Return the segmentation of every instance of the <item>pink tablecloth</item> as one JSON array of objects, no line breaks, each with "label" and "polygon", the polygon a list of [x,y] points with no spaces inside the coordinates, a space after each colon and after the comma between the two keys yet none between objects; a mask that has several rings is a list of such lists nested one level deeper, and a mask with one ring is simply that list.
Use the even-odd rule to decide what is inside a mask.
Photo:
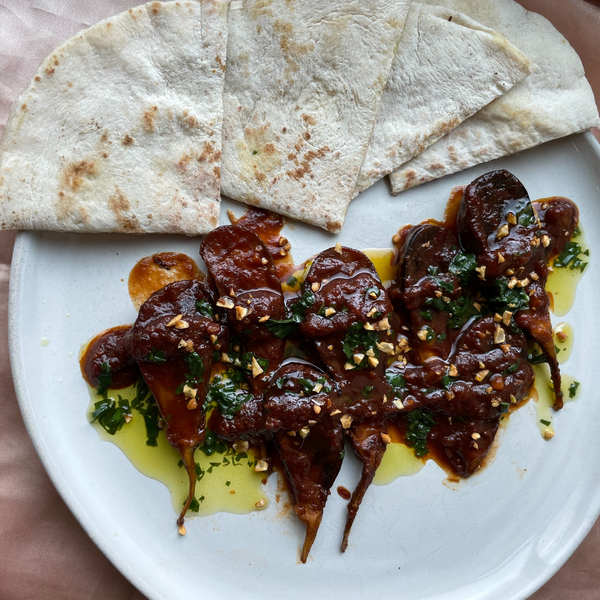
[{"label": "pink tablecloth", "polygon": [[[10,263],[15,234],[3,232],[0,238],[0,600],[101,600],[144,599],[106,559],[80,527],[52,486],[35,452],[24,427],[13,388],[8,355],[6,317]],[[134,5],[133,0],[0,0],[0,125],[4,124],[12,101],[28,81],[38,63],[54,46],[83,27]],[[600,102],[600,0],[520,0],[525,7],[547,16],[578,51],[584,63],[588,77]],[[562,569],[533,598],[537,600],[600,600],[600,523],[597,523],[587,538]]]}]

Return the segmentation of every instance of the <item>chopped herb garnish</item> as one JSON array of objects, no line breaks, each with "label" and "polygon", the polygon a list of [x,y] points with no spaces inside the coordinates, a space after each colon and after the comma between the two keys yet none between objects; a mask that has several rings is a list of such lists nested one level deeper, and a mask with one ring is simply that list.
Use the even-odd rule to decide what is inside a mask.
[{"label": "chopped herb garnish", "polygon": [[[554,260],[553,267],[558,268],[568,268],[571,270],[579,269],[580,272],[583,272],[588,263],[583,261],[580,257],[580,254],[584,254],[583,250],[579,243],[572,241],[567,241],[563,250],[559,256]],[[589,257],[589,252],[585,255]]]},{"label": "chopped herb garnish", "polygon": [[298,283],[298,279],[294,276],[291,276],[287,281],[287,285],[291,287],[295,287]]},{"label": "chopped herb garnish", "polygon": [[143,378],[140,378],[136,385],[136,395],[131,404],[132,408],[137,411],[143,416],[145,424],[147,438],[146,445],[155,447],[157,444],[157,439],[160,429],[158,425],[160,418],[160,413],[154,397],[151,393]]},{"label": "chopped herb garnish", "polygon": [[537,365],[542,364],[548,362],[543,352],[539,350],[534,350],[533,352],[528,354],[527,359],[529,363],[533,365]]},{"label": "chopped herb garnish", "polygon": [[402,392],[406,387],[406,381],[403,375],[392,370],[386,370],[386,378],[388,382],[393,389],[395,397],[402,399]]},{"label": "chopped herb garnish", "polygon": [[315,298],[313,292],[308,290],[303,293],[299,299],[288,307],[288,314],[287,318],[281,320],[271,319],[265,322],[265,327],[278,338],[283,339],[295,333],[299,325],[304,319],[306,310],[315,303]]},{"label": "chopped herb garnish", "polygon": [[376,358],[380,355],[376,345],[379,340],[379,331],[371,331],[364,329],[363,322],[356,322],[349,327],[342,343],[344,353],[349,361],[354,361],[354,354],[358,352],[364,353],[365,355],[360,364],[356,365],[359,368],[366,368],[368,361],[366,354],[367,350],[372,350]]},{"label": "chopped herb garnish", "polygon": [[422,457],[428,454],[429,450],[427,446],[427,439],[432,427],[437,424],[432,414],[421,410],[414,410],[408,414],[408,424],[406,436],[406,440],[408,445],[413,448],[415,456]]},{"label": "chopped herb garnish", "polygon": [[229,377],[230,372],[226,372],[227,378],[217,375],[214,378],[209,388],[203,408],[205,412],[210,408],[218,408],[222,415],[228,418],[233,418],[236,412],[240,410],[242,406],[252,398],[251,394],[238,388],[235,381]]},{"label": "chopped herb garnish", "polygon": [[118,402],[111,398],[105,398],[99,401],[94,404],[94,409],[91,414],[92,417],[91,422],[93,423],[97,421],[108,434],[114,435],[119,431],[126,422],[125,416],[131,416],[131,405],[119,395]]},{"label": "chopped herb garnish", "polygon": [[580,383],[576,381],[575,381],[570,384],[568,391],[569,391],[569,398],[574,398],[577,392]]},{"label": "chopped herb garnish", "polygon": [[519,363],[517,362],[512,364],[506,369],[507,373],[513,373],[517,371],[519,367]]},{"label": "chopped herb garnish", "polygon": [[107,397],[107,393],[109,388],[112,383],[112,379],[111,368],[108,362],[103,362],[101,365],[101,372],[97,378],[98,382],[97,389],[97,394],[105,398]]},{"label": "chopped herb garnish", "polygon": [[475,255],[461,251],[459,251],[454,257],[451,262],[448,270],[452,274],[459,277],[464,284],[474,278],[475,270],[477,267],[477,261]]},{"label": "chopped herb garnish", "polygon": [[370,396],[373,390],[373,386],[365,386],[363,389],[362,394],[365,398],[366,397]]},{"label": "chopped herb garnish", "polygon": [[208,318],[212,318],[214,313],[213,308],[208,301],[203,299],[196,302],[196,309],[200,315]]},{"label": "chopped herb garnish", "polygon": [[[228,447],[216,437],[216,436],[210,429],[206,429],[205,438],[204,442],[199,446],[200,450],[207,456],[211,456],[216,453],[224,454],[228,451]],[[211,463],[211,467],[206,471],[211,473],[213,465],[219,466],[221,463]]]},{"label": "chopped herb garnish", "polygon": [[551,421],[546,420],[542,419],[540,419],[540,421],[543,425],[548,426],[552,425],[551,424]]},{"label": "chopped herb garnish", "polygon": [[162,363],[166,362],[166,359],[162,350],[157,350],[153,347],[146,358],[148,362]]},{"label": "chopped herb garnish", "polygon": [[428,321],[432,321],[432,314],[430,310],[428,309],[420,311],[420,314],[423,320]]},{"label": "chopped herb garnish", "polygon": [[195,352],[184,355],[184,359],[188,366],[189,372],[185,374],[185,381],[178,386],[175,391],[176,394],[181,394],[185,385],[195,388],[203,381],[202,375],[204,374],[205,369],[202,358]]},{"label": "chopped herb garnish", "polygon": [[503,277],[495,280],[493,284],[496,293],[495,297],[490,298],[490,302],[496,311],[501,314],[507,310],[514,313],[516,311],[529,308],[529,297],[523,288],[512,287],[512,289],[508,287],[509,280]]},{"label": "chopped herb garnish", "polygon": [[371,294],[374,294],[377,299],[379,297],[381,292],[379,288],[375,286],[373,286],[368,288],[364,291],[367,297],[371,297]]}]

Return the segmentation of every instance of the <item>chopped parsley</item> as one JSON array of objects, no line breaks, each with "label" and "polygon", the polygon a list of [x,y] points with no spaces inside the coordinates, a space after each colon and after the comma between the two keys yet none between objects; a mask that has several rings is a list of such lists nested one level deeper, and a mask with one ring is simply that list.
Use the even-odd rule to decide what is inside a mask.
[{"label": "chopped parsley", "polygon": [[160,413],[154,397],[150,391],[143,378],[140,378],[136,385],[136,395],[131,404],[132,408],[137,411],[143,416],[145,424],[147,438],[146,445],[155,447],[157,444],[157,439],[160,429],[159,427]]},{"label": "chopped parsley", "polygon": [[98,422],[107,433],[114,435],[119,431],[126,422],[125,416],[131,416],[131,407],[128,401],[118,395],[118,402],[111,398],[104,398],[94,404],[94,409],[91,414],[92,418],[90,423]]},{"label": "chopped parsley", "polygon": [[474,278],[475,270],[477,267],[477,261],[475,255],[461,251],[459,251],[453,258],[448,269],[450,273],[460,278],[464,284]]},{"label": "chopped parsley", "polygon": [[196,302],[196,307],[197,311],[201,316],[213,319],[214,312],[213,308],[207,300],[203,299]]},{"label": "chopped parsley", "polygon": [[553,267],[558,268],[569,268],[570,270],[574,270],[578,269],[582,273],[588,264],[582,256],[589,256],[589,250],[584,251],[579,243],[572,241],[567,241],[563,250],[559,256],[554,260]]},{"label": "chopped parsley", "polygon": [[299,325],[304,319],[306,310],[315,303],[315,297],[311,290],[307,290],[301,295],[299,299],[288,307],[287,318],[280,320],[270,319],[265,322],[265,327],[278,338],[283,339],[288,337],[297,331]]},{"label": "chopped parsley", "polygon": [[231,419],[240,410],[242,406],[252,398],[251,394],[239,388],[235,379],[229,376],[229,371],[227,379],[219,375],[215,376],[212,383],[209,387],[206,399],[202,409],[206,412],[210,408],[218,408],[222,415]]},{"label": "chopped parsley", "polygon": [[112,383],[112,379],[111,368],[108,362],[103,362],[101,365],[101,372],[97,378],[98,382],[97,389],[97,393],[104,398],[107,398],[107,393],[109,388]]},{"label": "chopped parsley", "polygon": [[541,350],[537,349],[532,352],[528,354],[527,359],[529,363],[533,365],[537,365],[542,364],[548,362],[544,354]]},{"label": "chopped parsley", "polygon": [[406,388],[406,381],[403,375],[399,373],[392,370],[387,370],[385,375],[388,382],[392,388],[395,396],[400,399],[402,398],[402,393]]},{"label": "chopped parsley", "polygon": [[428,454],[429,450],[427,446],[427,442],[428,436],[433,426],[437,424],[432,414],[421,410],[414,410],[408,414],[408,425],[406,435],[406,440],[409,446],[413,448],[415,456],[420,458]]},{"label": "chopped parsley", "polygon": [[189,372],[185,374],[185,381],[178,386],[175,391],[176,394],[181,394],[185,385],[195,388],[203,381],[202,375],[204,374],[205,369],[202,358],[195,352],[184,355],[184,359],[188,366]]},{"label": "chopped parsley", "polygon": [[157,350],[153,347],[146,358],[146,361],[151,362],[159,363],[163,363],[167,361],[162,350]]},{"label": "chopped parsley", "polygon": [[575,381],[570,384],[570,385],[568,389],[569,393],[569,398],[574,398],[577,392],[580,383],[576,381]]},{"label": "chopped parsley", "polygon": [[513,312],[520,310],[529,308],[529,298],[526,292],[521,288],[513,287],[512,289],[508,287],[509,280],[503,277],[495,280],[493,284],[496,293],[495,297],[490,298],[490,302],[496,311],[500,314],[507,310]]},{"label": "chopped parsley", "polygon": [[[205,434],[205,440],[198,448],[207,456],[211,456],[216,453],[225,454],[229,450],[228,446],[218,439],[216,435],[211,430],[207,428]],[[212,473],[212,467],[221,465],[219,463],[211,463],[211,468],[207,471]]]},{"label": "chopped parsley", "polygon": [[423,320],[428,321],[432,321],[432,315],[431,310],[428,309],[420,311],[420,314]]},{"label": "chopped parsley", "polygon": [[546,420],[542,419],[540,419],[540,423],[541,423],[546,426],[550,426],[551,425],[551,421]]},{"label": "chopped parsley", "polygon": [[365,355],[360,364],[355,365],[359,368],[366,368],[368,364],[368,358],[366,355],[367,350],[372,350],[376,358],[380,355],[376,345],[379,340],[379,332],[366,330],[362,322],[356,322],[347,329],[345,337],[342,343],[344,353],[349,361],[353,361],[354,354],[358,352],[364,353]]}]

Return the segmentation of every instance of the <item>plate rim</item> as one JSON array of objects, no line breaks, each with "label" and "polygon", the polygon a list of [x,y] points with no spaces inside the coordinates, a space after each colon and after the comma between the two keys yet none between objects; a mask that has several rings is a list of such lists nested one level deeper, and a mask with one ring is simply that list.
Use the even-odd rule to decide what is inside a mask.
[{"label": "plate rim", "polygon": [[[10,270],[8,306],[8,341],[11,372],[18,405],[28,434],[45,471],[59,495],[86,534],[113,565],[134,587],[151,600],[166,600],[163,596],[138,574],[128,561],[124,561],[101,531],[97,529],[74,493],[62,477],[49,449],[40,426],[36,418],[28,388],[22,356],[23,350],[22,337],[19,333],[24,268],[32,238],[40,232],[19,231],[15,240]],[[589,506],[578,528],[549,564],[523,590],[515,592],[505,600],[524,600],[536,592],[560,570],[586,537],[600,516],[600,493]],[[577,137],[588,144],[600,163],[600,143],[590,130],[569,137]]]}]

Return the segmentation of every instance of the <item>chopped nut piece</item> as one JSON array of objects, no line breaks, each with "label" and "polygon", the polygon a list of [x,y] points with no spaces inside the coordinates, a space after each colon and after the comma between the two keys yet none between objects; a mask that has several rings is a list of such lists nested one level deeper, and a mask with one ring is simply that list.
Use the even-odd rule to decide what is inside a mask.
[{"label": "chopped nut piece", "polygon": [[329,345],[328,347],[327,345],[327,349],[330,351],[334,350],[333,349],[333,345]]},{"label": "chopped nut piece", "polygon": [[514,312],[508,311],[504,311],[503,315],[502,316],[502,321],[504,325],[509,326],[513,313]]},{"label": "chopped nut piece", "polygon": [[534,271],[532,271],[529,275],[530,278],[534,281],[538,281],[539,279],[539,275]]},{"label": "chopped nut piece", "polygon": [[475,432],[476,433],[472,433],[471,436],[473,440],[477,440],[481,438],[480,434]]},{"label": "chopped nut piece", "polygon": [[475,375],[475,377],[476,381],[481,382],[486,378],[489,373],[489,370],[485,369],[480,371]]},{"label": "chopped nut piece", "polygon": [[287,250],[286,252],[285,248],[283,248],[279,250],[278,255],[282,257],[285,257],[287,254]]},{"label": "chopped nut piece", "polygon": [[190,399],[186,406],[188,410],[193,410],[197,408],[197,402],[194,397],[193,399]]},{"label": "chopped nut piece", "polygon": [[451,302],[451,300],[450,298],[446,296],[442,296],[442,301],[447,304]]},{"label": "chopped nut piece", "polygon": [[384,444],[389,444],[392,442],[391,438],[388,434],[382,433],[381,434],[381,438]]},{"label": "chopped nut piece", "polygon": [[235,305],[233,301],[229,297],[225,296],[221,296],[217,301],[215,306],[228,309],[233,309]]},{"label": "chopped nut piece", "polygon": [[263,323],[269,320],[270,319],[270,315],[266,315],[264,316],[259,318],[258,321],[259,323]]},{"label": "chopped nut piece", "polygon": [[382,403],[385,404],[386,404],[388,400],[386,395],[383,395]]},{"label": "chopped nut piece", "polygon": [[509,235],[509,228],[508,224],[503,224],[498,230],[496,235],[496,239],[499,240]]},{"label": "chopped nut piece", "polygon": [[341,413],[341,411],[337,409],[333,411],[330,414],[330,416],[334,416]]},{"label": "chopped nut piece", "polygon": [[492,407],[497,408],[500,404],[499,400],[497,399],[493,399],[491,403]]},{"label": "chopped nut piece", "polygon": [[259,507],[263,507],[266,503],[266,501],[265,499],[261,499],[255,503],[255,506],[261,508]]},{"label": "chopped nut piece", "polygon": [[230,363],[234,362],[232,360],[227,353],[221,353],[221,362],[226,363]]},{"label": "chopped nut piece", "polygon": [[485,365],[482,361],[478,361],[478,365],[480,369],[485,369]]},{"label": "chopped nut piece", "polygon": [[346,364],[345,362],[344,369],[347,370],[351,370],[355,369],[355,365],[352,364],[348,362]]},{"label": "chopped nut piece", "polygon": [[184,385],[182,390],[185,397],[188,398],[195,398],[197,395],[197,390],[193,388],[186,384],[187,385]]},{"label": "chopped nut piece", "polygon": [[313,392],[318,393],[323,389],[323,385],[320,383],[316,383],[312,390]]},{"label": "chopped nut piece", "polygon": [[548,428],[547,427],[544,431],[544,439],[548,440],[552,439],[555,435],[555,432],[554,432]]},{"label": "chopped nut piece", "polygon": [[526,287],[530,282],[528,278],[524,278],[524,279],[518,281],[517,286],[523,288],[521,287]]},{"label": "chopped nut piece", "polygon": [[126,423],[130,423],[132,420],[132,415],[126,414],[123,415],[124,420]]},{"label": "chopped nut piece", "polygon": [[182,536],[185,536],[186,534],[186,529],[184,525],[180,525],[178,529],[178,533]]},{"label": "chopped nut piece", "polygon": [[249,447],[249,442],[247,441],[240,440],[235,442],[232,445],[236,453],[243,453],[248,451]]},{"label": "chopped nut piece", "polygon": [[264,373],[263,369],[260,366],[255,356],[252,356],[252,360],[251,369],[253,378],[255,378],[260,375]]},{"label": "chopped nut piece", "polygon": [[367,316],[368,318],[372,318],[377,311],[377,309],[378,308],[374,307],[368,312]]},{"label": "chopped nut piece", "polygon": [[511,346],[510,345],[505,343],[500,346],[504,354],[507,354],[510,350]]},{"label": "chopped nut piece", "polygon": [[254,468],[255,472],[263,472],[268,470],[269,466],[269,465],[265,460],[261,459],[259,459],[256,464]]},{"label": "chopped nut piece", "polygon": [[515,396],[511,394],[510,396],[510,400],[512,404],[516,404],[517,402],[517,400]]},{"label": "chopped nut piece", "polygon": [[180,349],[184,349],[189,353],[195,352],[194,351],[194,345],[192,340],[187,340],[181,339],[178,345],[179,350]]},{"label": "chopped nut piece", "polygon": [[511,276],[513,276],[515,272],[514,269],[511,268],[506,270],[506,275]]},{"label": "chopped nut piece", "polygon": [[373,349],[374,348],[369,348],[365,353],[367,357],[375,357],[375,353]]},{"label": "chopped nut piece", "polygon": [[398,348],[399,348],[401,352],[406,352],[410,351],[410,347],[408,343],[408,339],[404,337],[400,338],[399,339],[398,344]]},{"label": "chopped nut piece", "polygon": [[531,239],[530,245],[534,247],[538,247],[540,244],[540,239],[536,236]]},{"label": "chopped nut piece", "polygon": [[498,264],[501,264],[505,262],[505,259],[502,253],[498,252],[497,254],[498,260]]},{"label": "chopped nut piece", "polygon": [[373,299],[376,299],[378,297],[378,293],[374,291],[370,291],[372,292],[369,292],[369,297]]},{"label": "chopped nut piece", "polygon": [[320,414],[321,410],[322,410],[321,407],[317,405],[313,405],[313,409],[316,415]]},{"label": "chopped nut piece", "polygon": [[486,266],[482,266],[475,268],[475,270],[478,274],[478,278],[481,280],[485,280]]},{"label": "chopped nut piece", "polygon": [[213,345],[217,342],[218,338],[216,335],[212,334],[209,337],[210,341]]},{"label": "chopped nut piece", "polygon": [[427,242],[422,244],[421,247],[424,248],[429,248],[430,246],[430,241]]},{"label": "chopped nut piece", "polygon": [[326,317],[333,316],[331,315],[336,314],[337,311],[333,308],[331,307],[329,307],[325,309],[324,313]]},{"label": "chopped nut piece", "polygon": [[481,309],[481,304],[477,302],[473,302],[473,307],[478,311],[482,310]]},{"label": "chopped nut piece", "polygon": [[394,399],[392,403],[396,409],[400,410],[404,409],[404,406],[400,399]]},{"label": "chopped nut piece", "polygon": [[416,333],[417,337],[423,341],[426,341],[427,339],[428,334],[428,330],[424,328],[422,328]]},{"label": "chopped nut piece", "polygon": [[373,368],[377,367],[379,363],[379,360],[376,358],[372,357],[368,357],[368,361],[369,365]]},{"label": "chopped nut piece", "polygon": [[171,327],[175,325],[182,320],[182,314],[179,314],[171,319],[167,324],[166,326],[169,327]]},{"label": "chopped nut piece", "polygon": [[477,443],[476,442],[472,442],[472,446],[476,449],[480,448],[479,447]]},{"label": "chopped nut piece", "polygon": [[296,431],[287,431],[287,435],[291,437],[295,437],[297,435]]},{"label": "chopped nut piece", "polygon": [[495,314],[493,318],[494,322],[498,323],[502,321],[502,316],[500,314],[496,313]]},{"label": "chopped nut piece", "polygon": [[511,212],[509,212],[507,216],[507,221],[509,225],[516,225],[517,223],[517,219],[515,214]]},{"label": "chopped nut piece", "polygon": [[343,429],[349,429],[351,426],[353,419],[354,418],[350,415],[346,414],[339,418],[342,425]]},{"label": "chopped nut piece", "polygon": [[309,435],[310,431],[309,427],[305,427],[301,429],[298,432],[300,436],[301,437],[304,439]]},{"label": "chopped nut piece", "polygon": [[284,246],[288,243],[288,241],[285,237],[281,236],[280,237],[278,241],[279,246],[283,247]]},{"label": "chopped nut piece", "polygon": [[548,247],[550,244],[550,239],[548,235],[543,235],[542,238],[542,243],[543,247]]},{"label": "chopped nut piece", "polygon": [[236,308],[236,319],[238,320],[242,320],[246,317],[248,313],[248,309],[244,307],[238,306]]},{"label": "chopped nut piece", "polygon": [[379,321],[379,329],[382,330],[388,330],[390,329],[390,325],[387,317]]},{"label": "chopped nut piece", "polygon": [[189,323],[183,320],[179,320],[175,325],[175,328],[179,330],[181,330],[189,328]]},{"label": "chopped nut piece", "polygon": [[449,369],[448,374],[451,377],[456,377],[458,376],[458,372],[457,367],[453,364],[451,364]]},{"label": "chopped nut piece", "polygon": [[339,254],[342,254],[342,247],[340,243],[336,243],[335,248],[335,252]]},{"label": "chopped nut piece", "polygon": [[313,292],[317,292],[320,288],[320,284],[319,282],[315,282],[311,284],[311,289]]},{"label": "chopped nut piece", "polygon": [[516,277],[513,276],[509,282],[508,282],[507,286],[509,289],[513,289],[517,284],[517,280]]},{"label": "chopped nut piece", "polygon": [[395,244],[399,244],[401,240],[401,238],[398,234],[394,234],[392,238],[393,243]]},{"label": "chopped nut piece", "polygon": [[265,257],[264,256],[261,260],[261,263],[264,265],[268,264],[268,259]]},{"label": "chopped nut piece", "polygon": [[568,339],[568,335],[566,332],[562,331],[558,331],[556,334],[556,336],[560,342],[564,342]]},{"label": "chopped nut piece", "polygon": [[233,288],[231,288],[229,294],[232,297],[236,297],[236,294]]},{"label": "chopped nut piece", "polygon": [[491,394],[495,393],[494,392],[494,388],[492,386],[488,386],[486,389],[486,393]]},{"label": "chopped nut piece", "polygon": [[376,342],[376,347],[382,352],[390,355],[394,354],[394,348],[393,344],[386,342]]},{"label": "chopped nut piece", "polygon": [[355,353],[353,356],[353,360],[356,365],[358,365],[362,362],[365,357],[365,355],[361,353]]},{"label": "chopped nut piece", "polygon": [[439,298],[442,297],[443,294],[442,293],[440,290],[435,290],[434,292],[435,296]]},{"label": "chopped nut piece", "polygon": [[455,395],[455,393],[454,392],[450,390],[446,390],[445,393],[446,398],[450,401],[450,400],[454,399]]},{"label": "chopped nut piece", "polygon": [[500,325],[497,325],[494,334],[494,343],[497,344],[501,344],[505,343],[506,338],[505,331]]}]

